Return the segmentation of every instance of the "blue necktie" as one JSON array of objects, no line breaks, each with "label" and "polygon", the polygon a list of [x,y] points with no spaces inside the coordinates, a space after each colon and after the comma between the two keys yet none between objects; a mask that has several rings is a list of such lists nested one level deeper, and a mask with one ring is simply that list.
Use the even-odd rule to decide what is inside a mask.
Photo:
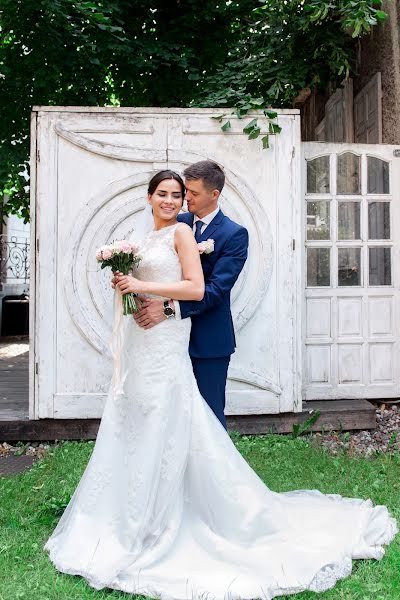
[{"label": "blue necktie", "polygon": [[196,242],[198,242],[200,241],[201,233],[201,229],[204,224],[201,220],[197,220],[196,223],[195,238]]}]

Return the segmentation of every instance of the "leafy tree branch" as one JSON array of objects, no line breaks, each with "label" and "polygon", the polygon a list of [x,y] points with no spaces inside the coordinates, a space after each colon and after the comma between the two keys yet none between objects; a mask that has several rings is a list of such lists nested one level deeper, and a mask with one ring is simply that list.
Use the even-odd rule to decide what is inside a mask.
[{"label": "leafy tree branch", "polygon": [[226,132],[230,129],[231,119],[242,118],[255,109],[264,113],[268,134],[262,136],[262,124],[250,116],[244,122],[243,129],[251,140],[261,136],[263,146],[268,147],[269,137],[280,131],[271,107],[290,107],[299,91],[305,87],[322,88],[330,81],[339,82],[351,72],[355,50],[354,40],[368,32],[385,17],[381,0],[286,0],[227,0],[220,2],[205,0],[110,0],[106,2],[89,0],[2,0],[0,8],[0,104],[3,112],[0,124],[0,198],[4,214],[16,213],[29,220],[29,134],[30,114],[32,105],[134,106],[200,106],[234,109],[220,123]]}]

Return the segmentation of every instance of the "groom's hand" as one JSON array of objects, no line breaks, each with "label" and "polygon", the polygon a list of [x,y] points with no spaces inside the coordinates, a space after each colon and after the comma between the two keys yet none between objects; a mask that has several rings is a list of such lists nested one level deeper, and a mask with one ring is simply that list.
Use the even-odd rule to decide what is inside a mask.
[{"label": "groom's hand", "polygon": [[152,298],[140,298],[142,302],[141,307],[137,313],[133,313],[133,317],[139,326],[145,329],[149,329],[167,318],[164,314],[163,310],[164,306],[163,300]]}]

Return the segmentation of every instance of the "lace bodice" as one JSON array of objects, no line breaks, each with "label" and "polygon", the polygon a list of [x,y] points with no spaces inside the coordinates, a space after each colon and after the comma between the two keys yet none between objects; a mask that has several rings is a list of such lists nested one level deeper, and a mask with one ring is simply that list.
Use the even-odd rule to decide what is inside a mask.
[{"label": "lace bodice", "polygon": [[143,281],[171,282],[180,281],[182,278],[182,270],[178,255],[175,249],[174,238],[177,227],[187,227],[187,225],[182,223],[178,223],[159,230],[154,230],[147,234],[140,246],[140,252],[142,259],[137,268],[133,272],[134,276]]}]

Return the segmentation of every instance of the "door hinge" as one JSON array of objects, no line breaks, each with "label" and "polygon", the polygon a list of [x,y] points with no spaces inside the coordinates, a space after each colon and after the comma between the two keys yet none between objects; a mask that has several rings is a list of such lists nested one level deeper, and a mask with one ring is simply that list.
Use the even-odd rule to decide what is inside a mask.
[{"label": "door hinge", "polygon": [[295,146],[293,146],[292,151],[292,158],[296,157],[295,156]]},{"label": "door hinge", "polygon": [[38,362],[36,362],[35,365],[35,371],[36,375],[38,375],[39,365],[38,367]]},{"label": "door hinge", "polygon": [[36,245],[37,253],[39,253],[39,238],[37,238],[36,241]]},{"label": "door hinge", "polygon": [[37,153],[37,161],[40,162],[40,151],[38,148]]},{"label": "door hinge", "polygon": [[295,249],[295,239],[292,239],[292,248],[294,252]]}]

